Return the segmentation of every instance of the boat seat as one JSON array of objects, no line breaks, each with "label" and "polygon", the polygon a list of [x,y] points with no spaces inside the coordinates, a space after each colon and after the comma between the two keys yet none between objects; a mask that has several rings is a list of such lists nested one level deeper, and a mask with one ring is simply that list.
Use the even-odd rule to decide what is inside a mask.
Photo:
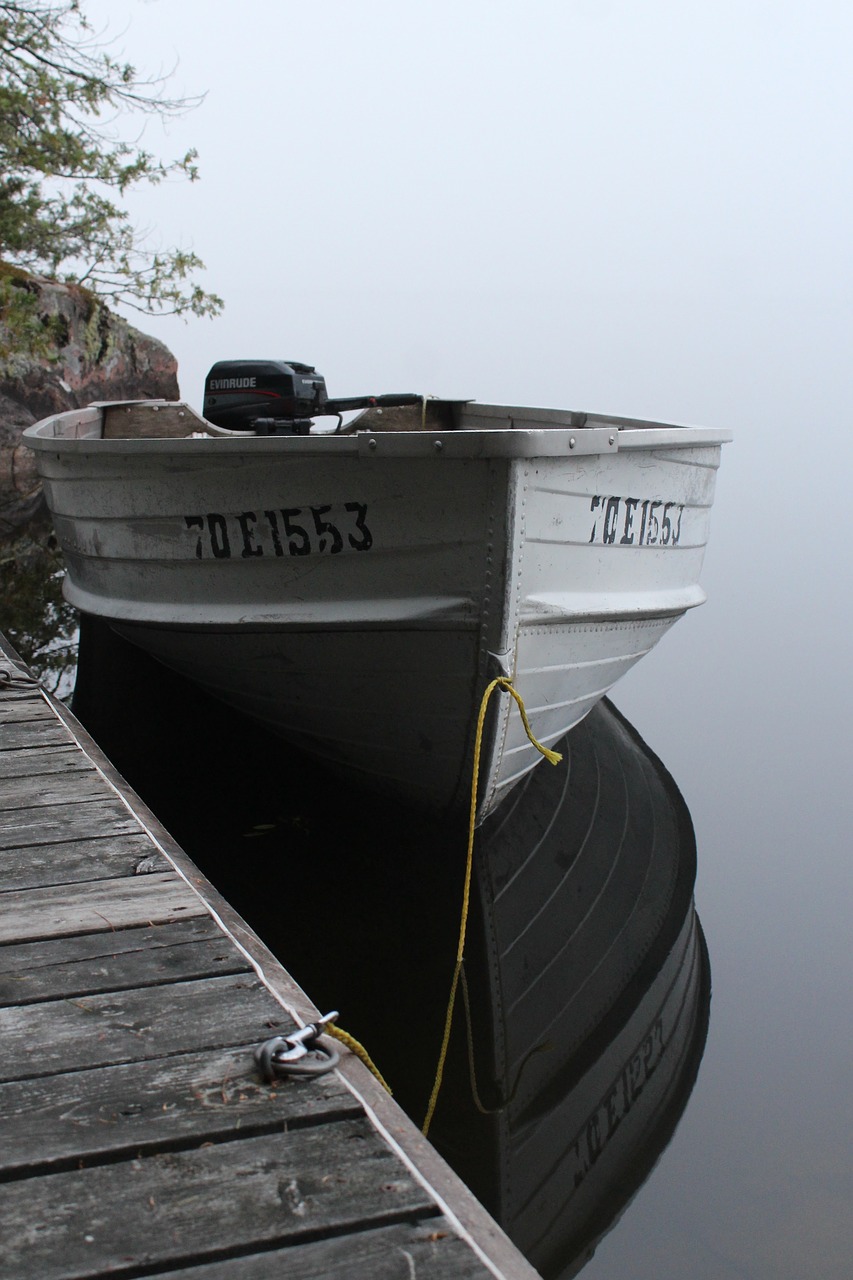
[{"label": "boat seat", "polygon": [[343,429],[345,433],[365,430],[376,433],[386,431],[390,432],[443,431],[458,429],[458,414],[459,402],[438,399],[428,400],[420,404],[392,407],[378,407],[365,409]]},{"label": "boat seat", "polygon": [[188,436],[195,432],[210,434],[209,424],[184,402],[172,402],[163,400],[115,403],[103,406],[103,439],[180,438]]}]

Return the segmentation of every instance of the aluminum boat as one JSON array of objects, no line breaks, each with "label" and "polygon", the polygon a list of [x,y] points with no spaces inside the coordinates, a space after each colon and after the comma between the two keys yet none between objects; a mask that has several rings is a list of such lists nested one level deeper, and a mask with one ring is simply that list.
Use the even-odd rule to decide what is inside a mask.
[{"label": "aluminum boat", "polygon": [[[67,569],[65,595],[81,611],[107,620],[121,635],[332,768],[440,813],[467,804],[474,728],[483,687],[494,676],[508,676],[524,702],[535,737],[548,746],[563,737],[703,594],[699,581],[722,443],[730,433],[576,412],[405,397],[374,400],[341,430],[277,430],[276,419],[253,419],[236,429],[216,423],[213,393],[204,419],[185,403],[159,401],[100,404],[51,416],[25,431],[24,440],[34,451]],[[508,695],[495,698],[485,725],[478,818],[481,822],[540,760]]]}]

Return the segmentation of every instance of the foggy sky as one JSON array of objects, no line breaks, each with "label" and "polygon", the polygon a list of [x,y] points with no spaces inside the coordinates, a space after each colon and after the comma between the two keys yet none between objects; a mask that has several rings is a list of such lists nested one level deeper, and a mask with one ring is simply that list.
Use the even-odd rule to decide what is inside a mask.
[{"label": "foggy sky", "polygon": [[[196,0],[89,0],[88,11],[105,14],[128,56],[146,71],[176,67],[169,90],[208,94],[201,107],[163,132],[151,124],[143,141],[162,154],[198,147],[202,180],[161,187],[133,201],[153,240],[193,247],[208,264],[207,283],[227,300],[221,321],[153,325],[180,357],[186,397],[200,399],[200,381],[212,359],[246,354],[300,357],[318,365],[341,392],[398,385],[445,394],[578,405],[669,417],[728,419],[758,378],[772,420],[771,392],[790,391],[788,334],[776,331],[751,344],[752,328],[794,308],[820,326],[832,347],[833,310],[851,299],[851,7],[842,3],[573,0],[460,0],[404,5],[391,1],[222,0],[214,9]],[[827,358],[798,324],[804,378]]]}]

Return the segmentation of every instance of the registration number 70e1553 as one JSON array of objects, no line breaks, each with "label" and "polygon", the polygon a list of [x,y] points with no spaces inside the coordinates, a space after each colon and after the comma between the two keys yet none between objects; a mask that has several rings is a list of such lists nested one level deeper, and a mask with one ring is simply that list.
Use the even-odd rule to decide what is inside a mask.
[{"label": "registration number 70e1553", "polygon": [[373,545],[373,536],[367,524],[367,504],[353,501],[335,505],[331,504],[293,508],[276,508],[230,514],[213,512],[184,516],[186,529],[195,535],[195,558],[202,559],[256,558],[263,556],[305,556],[313,554],[337,554],[347,551],[369,551]]},{"label": "registration number 70e1553", "polygon": [[592,543],[646,546],[677,546],[680,540],[684,504],[680,503],[620,496],[594,495],[591,500],[592,529],[588,541]]}]

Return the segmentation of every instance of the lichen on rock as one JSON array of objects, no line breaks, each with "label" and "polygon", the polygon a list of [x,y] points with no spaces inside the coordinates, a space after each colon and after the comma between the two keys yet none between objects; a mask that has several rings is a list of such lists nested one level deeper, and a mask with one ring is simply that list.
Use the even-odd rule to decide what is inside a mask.
[{"label": "lichen on rock", "polygon": [[178,399],[177,361],[163,343],[136,330],[85,288],[46,281],[0,262],[0,629],[41,679],[62,697],[71,688],[76,661],[76,613],[61,596],[62,562],[43,497],[33,454],[22,441],[22,430],[46,416],[99,401],[153,398]]},{"label": "lichen on rock", "polygon": [[[102,400],[159,398],[178,399],[177,362],[165,344],[135,329],[84,287],[50,282],[4,265],[0,277],[0,544],[18,536],[39,512],[40,488],[30,452],[21,442],[22,429],[48,415]],[[30,336],[27,351],[19,350],[4,323],[4,313],[23,299]]]}]

